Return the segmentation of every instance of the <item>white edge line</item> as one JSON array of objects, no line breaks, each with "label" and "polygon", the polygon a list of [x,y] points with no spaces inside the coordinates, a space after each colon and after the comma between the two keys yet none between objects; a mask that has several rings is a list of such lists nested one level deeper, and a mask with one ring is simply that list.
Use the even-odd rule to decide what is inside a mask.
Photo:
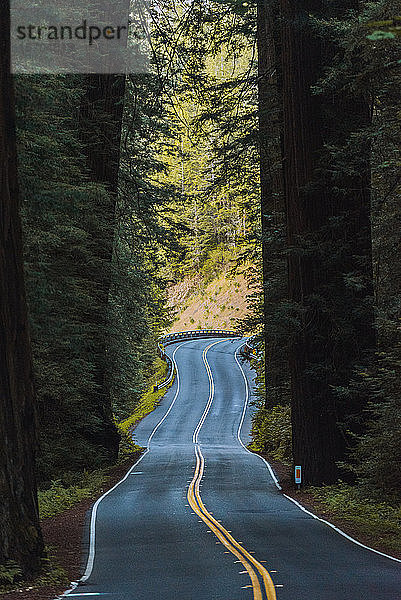
[{"label": "white edge line", "polygon": [[175,355],[179,348],[194,340],[187,340],[178,346],[174,351],[172,357],[173,364],[176,370],[177,389],[174,397],[167,411],[163,417],[158,423],[153,430],[148,438],[147,449],[146,453],[143,454],[141,458],[150,450],[150,444],[153,437],[158,429],[167,417],[171,411],[174,405],[179,394],[180,388],[180,379],[178,370],[177,365],[175,359]]},{"label": "white edge line", "polygon": [[[89,554],[85,571],[79,582],[73,582],[70,588],[57,598],[61,598],[66,597],[78,587],[80,582],[85,582],[90,576],[93,569],[95,553],[95,540],[96,524],[97,510],[100,503],[104,498],[118,487],[122,483],[126,480],[136,466],[137,466],[150,450],[150,443],[157,430],[166,418],[172,409],[178,396],[180,385],[179,374],[177,369],[177,388],[176,393],[168,409],[162,419],[157,424],[149,436],[146,450],[129,470],[124,477],[109,490],[102,495],[95,503],[92,508],[90,526],[90,545]],[[172,358],[174,365],[177,367],[174,357],[179,348],[194,340],[187,340],[178,346],[174,351]]]},{"label": "white edge line", "polygon": [[[95,550],[95,536],[97,509],[101,501],[127,479],[133,470],[146,455],[150,449],[150,442],[157,430],[167,417],[173,407],[178,396],[180,385],[179,374],[175,360],[175,354],[179,348],[194,340],[190,339],[177,346],[173,354],[172,359],[176,368],[177,378],[177,391],[168,409],[163,417],[154,428],[149,437],[146,450],[121,480],[99,498],[93,506],[91,515],[90,530],[90,549],[86,569],[81,579],[77,582],[73,582],[70,589],[57,598],[66,597],[78,587],[79,583],[87,580],[90,576],[93,569]],[[262,457],[248,450],[240,438],[240,434],[248,405],[249,397],[249,385],[243,369],[238,360],[237,356],[238,350],[245,344],[241,344],[235,351],[234,357],[239,367],[245,382],[246,390],[246,397],[240,422],[237,433],[237,437],[241,445],[248,453],[258,457],[265,463],[276,486],[280,491],[282,489],[269,463]],[[348,535],[331,523],[319,517],[306,509],[300,503],[284,493],[283,496],[296,505],[301,510],[315,519],[322,522],[353,543],[374,553],[389,559],[393,561],[401,563],[401,560],[381,552],[365,545]]]},{"label": "white edge line", "polygon": [[239,442],[246,452],[250,454],[258,456],[266,465],[273,480],[278,490],[283,490],[270,464],[261,456],[250,451],[244,444],[240,436],[246,412],[249,402],[249,384],[243,369],[238,359],[238,350],[247,342],[245,342],[236,349],[234,356],[236,362],[242,374],[245,383],[246,391],[246,395],[242,414],[238,429],[237,436]]},{"label": "white edge line", "polygon": [[[370,547],[360,542],[347,534],[335,525],[311,512],[304,507],[296,500],[284,493],[283,494],[284,497],[293,503],[301,510],[315,519],[323,523],[351,542],[369,551],[401,564],[401,559],[399,559]],[[235,352],[234,357],[242,373],[246,386],[246,398],[242,415],[238,430],[238,439],[240,443],[247,452],[259,457],[265,463],[274,482],[279,490],[283,490],[282,489],[270,465],[263,457],[248,450],[240,438],[240,434],[249,400],[249,385],[243,369],[238,360],[237,355],[239,348],[241,348],[243,344],[237,348]]]},{"label": "white edge line", "polygon": [[389,559],[393,561],[401,563],[401,559],[392,556],[384,553],[368,546],[360,542],[354,538],[350,536],[340,529],[328,521],[316,515],[308,510],[304,507],[297,501],[291,497],[285,494],[282,495],[293,503],[304,512],[312,517],[328,526],[341,535],[350,541],[357,545],[374,553]]}]

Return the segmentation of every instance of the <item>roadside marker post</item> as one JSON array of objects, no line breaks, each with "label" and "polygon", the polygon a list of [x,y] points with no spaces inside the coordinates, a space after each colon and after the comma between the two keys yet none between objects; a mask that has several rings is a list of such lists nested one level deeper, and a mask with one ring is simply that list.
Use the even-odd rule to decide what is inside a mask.
[{"label": "roadside marker post", "polygon": [[295,482],[297,485],[297,486],[299,490],[302,482],[302,468],[300,465],[296,465],[295,468]]}]

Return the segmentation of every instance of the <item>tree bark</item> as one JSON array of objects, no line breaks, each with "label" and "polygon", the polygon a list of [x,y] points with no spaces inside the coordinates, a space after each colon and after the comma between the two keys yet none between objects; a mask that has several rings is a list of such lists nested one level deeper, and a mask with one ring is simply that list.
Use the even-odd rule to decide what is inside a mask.
[{"label": "tree bark", "polygon": [[1,180],[0,231],[0,449],[0,565],[11,559],[19,564],[25,576],[29,577],[39,570],[43,546],[38,514],[37,494],[35,476],[35,454],[37,442],[37,430],[31,353],[25,293],[22,253],[22,236],[18,200],[17,165],[13,84],[10,72],[10,10],[9,1],[3,1],[0,7],[0,156]]},{"label": "tree bark", "polygon": [[118,179],[125,86],[125,76],[100,74],[85,76],[86,92],[83,97],[80,109],[80,131],[90,179],[94,182],[104,186],[108,194],[99,205],[99,211],[94,222],[95,226],[90,233],[98,260],[96,264],[87,267],[90,279],[96,283],[97,301],[91,313],[91,321],[98,326],[98,334],[95,338],[93,352],[96,358],[96,370],[94,375],[98,390],[95,403],[103,425],[97,433],[85,432],[88,437],[108,449],[113,460],[117,457],[119,438],[112,417],[112,411],[107,372],[107,345],[106,336],[108,321],[108,311],[109,295],[112,279],[112,261],[118,187]]},{"label": "tree bark", "polygon": [[[375,346],[371,300],[372,292],[371,243],[369,215],[369,148],[360,148],[361,164],[359,175],[349,175],[345,168],[332,174],[325,148],[329,145],[344,146],[352,133],[364,127],[370,119],[369,103],[362,98],[313,92],[312,87],[323,74],[323,69],[336,53],[333,45],[317,32],[310,14],[322,17],[341,16],[345,10],[353,8],[352,2],[337,3],[330,16],[326,13],[322,2],[281,0],[283,97],[283,151],[288,244],[289,297],[298,311],[299,329],[293,337],[289,354],[292,391],[293,451],[294,462],[303,466],[304,484],[334,483],[338,476],[337,461],[344,459],[347,446],[344,425],[363,411],[363,402],[345,405],[340,402],[335,388],[348,385],[355,365]],[[348,283],[354,276],[364,283],[354,288]]]},{"label": "tree bark", "polygon": [[281,255],[285,239],[284,234],[285,222],[284,218],[283,181],[281,154],[282,122],[280,100],[281,71],[279,30],[277,17],[278,7],[276,0],[258,0],[257,11],[258,82],[259,148],[260,158],[261,207],[262,254],[264,332],[265,364],[265,409],[282,403],[282,383],[288,369],[285,356],[285,347],[274,331],[268,327],[273,304],[278,303],[286,292],[282,282],[286,280],[286,262]]}]

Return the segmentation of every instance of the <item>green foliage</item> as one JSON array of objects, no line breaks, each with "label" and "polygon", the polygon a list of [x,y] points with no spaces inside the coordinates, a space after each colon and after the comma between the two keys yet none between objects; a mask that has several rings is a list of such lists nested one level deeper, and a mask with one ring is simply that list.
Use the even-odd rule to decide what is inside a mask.
[{"label": "green foliage", "polygon": [[130,460],[133,461],[138,458],[139,455],[143,449],[142,447],[134,443],[130,432],[120,424],[117,423],[117,427],[120,435],[120,441],[118,463],[124,463]]},{"label": "green foliage", "polygon": [[41,558],[42,568],[41,574],[33,583],[33,587],[36,588],[47,586],[51,586],[69,583],[69,578],[65,570],[58,564],[56,559],[54,556],[54,551],[53,547],[46,547],[46,551],[48,558]]},{"label": "green foliage", "polygon": [[[169,68],[174,74],[169,83],[173,91],[166,90],[165,95],[169,102],[174,99],[170,119],[175,131],[175,138],[165,145],[162,155],[169,167],[168,173],[160,175],[160,184],[173,183],[182,191],[182,204],[174,203],[170,206],[171,216],[182,225],[182,253],[168,265],[168,275],[175,283],[187,277],[200,276],[201,285],[206,285],[238,261],[244,247],[251,223],[258,211],[257,159],[256,140],[246,142],[238,141],[249,135],[249,122],[255,131],[256,116],[251,106],[251,96],[255,103],[255,88],[248,84],[249,69],[255,71],[255,64],[252,59],[252,46],[251,35],[246,39],[241,21],[234,23],[231,9],[214,2],[211,6],[191,6],[190,12],[184,2],[181,6],[182,13],[180,34],[175,44],[172,38]],[[169,23],[159,22],[156,36],[162,35],[163,42],[172,35],[171,23],[179,18],[166,8]],[[158,69],[165,67],[162,61]],[[194,26],[194,12],[197,12]]]},{"label": "green foliage", "polygon": [[[51,547],[46,547],[47,558],[43,557],[40,560],[40,575],[30,582],[28,588],[23,587],[28,591],[35,590],[42,587],[66,584],[70,581],[66,572],[57,562],[53,555],[55,550]],[[21,583],[23,580],[23,574],[21,569],[16,562],[9,560],[4,565],[0,565],[0,595],[16,592],[21,593]]]},{"label": "green foliage", "polygon": [[329,518],[339,519],[355,527],[360,535],[366,539],[375,542],[380,541],[381,546],[386,548],[388,552],[399,551],[401,546],[401,505],[392,505],[385,501],[372,499],[368,490],[342,483],[341,484],[319,488],[308,488],[308,490],[319,503],[329,511]]},{"label": "green foliage", "polygon": [[[360,415],[356,435],[350,439],[350,468],[364,491],[374,497],[385,494],[389,497],[401,496],[400,443],[401,428],[400,413],[400,384],[401,354],[400,331],[401,306],[400,299],[401,286],[400,238],[399,167],[401,163],[401,122],[400,118],[401,102],[400,94],[401,76],[398,63],[401,49],[401,39],[385,35],[385,31],[367,34],[367,29],[378,29],[373,23],[392,19],[400,8],[392,1],[384,0],[363,4],[359,20],[348,19],[343,22],[339,55],[321,82],[320,88],[335,94],[337,90],[361,94],[371,98],[374,106],[373,117],[370,125],[351,138],[341,153],[338,148],[331,148],[331,168],[341,161],[347,164],[349,171],[357,164],[360,148],[367,144],[371,147],[373,265],[376,308],[376,322],[379,351],[372,360],[360,361],[350,382],[337,388],[337,393],[342,404],[347,407],[357,398],[363,399],[367,409]],[[359,293],[360,281],[352,276],[345,282]],[[334,30],[338,31],[338,23],[332,23]],[[343,427],[349,429],[346,419]]]},{"label": "green foliage", "polygon": [[146,374],[155,357],[157,336],[167,327],[169,320],[165,306],[165,283],[159,275],[164,258],[159,247],[171,244],[171,236],[161,224],[159,216],[165,202],[173,197],[172,186],[162,189],[153,183],[153,175],[163,168],[156,156],[160,129],[167,131],[157,99],[158,83],[150,77],[133,78],[129,81],[123,129],[124,145],[121,153],[120,186],[114,224],[105,218],[113,201],[104,186],[91,182],[87,172],[79,104],[85,91],[85,79],[77,76],[16,77],[18,131],[23,225],[25,232],[25,266],[41,433],[38,474],[41,481],[57,479],[64,473],[66,462],[71,470],[98,469],[116,460],[114,444],[109,443],[116,435],[112,416],[111,403],[117,420],[125,417],[141,395],[146,384]]},{"label": "green foliage", "polygon": [[370,40],[370,41],[374,41],[386,39],[395,39],[396,36],[391,32],[388,32],[377,30],[366,36],[366,38]]},{"label": "green foliage", "polygon": [[[49,489],[40,489],[38,493],[40,519],[53,517],[72,507],[83,499],[90,498],[99,493],[108,480],[105,470],[98,470],[93,472],[84,472],[80,474],[66,474],[64,480],[60,480],[52,481]],[[71,486],[70,482],[71,480],[75,481]]]},{"label": "green foliage", "polygon": [[107,331],[105,318],[102,322],[91,317],[100,310],[102,290],[91,275],[90,266],[96,265],[106,273],[111,268],[99,255],[95,240],[102,236],[107,244],[110,233],[97,215],[107,201],[107,195],[103,187],[90,182],[86,174],[77,124],[77,110],[83,89],[80,77],[38,76],[16,78],[17,116],[23,225],[25,232],[25,261],[26,283],[31,325],[34,365],[38,397],[38,408],[41,431],[41,449],[38,459],[39,479],[52,480],[64,471],[67,461],[71,469],[98,468],[112,460],[112,453],[102,440],[105,430],[113,428],[111,418],[102,409],[107,401],[100,397],[98,368],[103,344]]},{"label": "green foliage", "polygon": [[168,387],[166,386],[159,390],[154,391],[154,385],[157,383],[161,383],[165,380],[167,373],[167,364],[159,358],[157,358],[154,364],[154,373],[148,382],[148,389],[141,397],[139,401],[134,408],[130,416],[118,424],[119,430],[126,436],[132,437],[132,432],[136,424],[143,418],[153,410],[154,410],[164,396],[168,389],[173,384],[174,377]]},{"label": "green foliage", "polygon": [[166,282],[162,273],[165,262],[171,259],[178,247],[176,229],[171,226],[165,206],[178,198],[174,184],[165,180],[163,187],[157,180],[167,168],[159,156],[161,143],[168,144],[171,135],[164,108],[160,101],[160,80],[151,74],[145,76],[133,75],[127,81],[121,155],[115,242],[113,261],[113,279],[109,298],[110,304],[109,318],[112,328],[109,334],[109,378],[112,401],[115,416],[118,422],[131,414],[132,408],[139,400],[147,384],[148,374],[155,358],[157,339],[172,321],[166,307]]},{"label": "green foliage", "polygon": [[0,564],[0,590],[2,586],[8,586],[21,580],[23,572],[19,565],[13,560],[7,560],[4,564]]},{"label": "green foliage", "polygon": [[276,459],[286,461],[291,459],[292,455],[292,449],[291,445],[292,441],[291,430],[291,412],[289,406],[278,406],[271,409],[267,409],[260,407],[253,417],[252,426],[252,441],[250,448],[256,451],[269,453]]},{"label": "green foliage", "polygon": [[[53,547],[46,547],[47,558],[42,557],[40,561],[41,570],[39,576],[29,583],[29,588],[23,587],[29,591],[46,586],[53,586],[63,584],[67,585],[69,581],[67,573],[57,562],[53,555],[54,551]],[[0,595],[15,592],[21,593],[21,583],[23,580],[22,571],[15,561],[7,561],[5,565],[0,565]]]},{"label": "green foliage", "polygon": [[382,497],[383,493],[390,497],[401,497],[401,467],[400,463],[401,449],[401,406],[399,390],[399,385],[401,374],[401,348],[397,343],[391,350],[379,353],[376,367],[359,373],[359,378],[354,380],[352,393],[365,394],[371,398],[366,414],[363,432],[356,439],[356,444],[351,452],[349,468],[356,475],[360,487],[374,497]]}]

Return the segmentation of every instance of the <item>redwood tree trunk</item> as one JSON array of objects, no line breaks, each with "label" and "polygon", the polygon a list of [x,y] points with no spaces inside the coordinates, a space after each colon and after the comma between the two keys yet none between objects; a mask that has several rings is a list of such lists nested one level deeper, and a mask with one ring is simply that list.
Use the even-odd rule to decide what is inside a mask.
[{"label": "redwood tree trunk", "polygon": [[39,522],[35,473],[35,455],[37,436],[32,364],[24,284],[21,223],[19,217],[13,83],[10,73],[9,2],[4,0],[0,6],[0,159],[1,176],[0,223],[0,464],[0,565],[11,559],[19,564],[25,576],[30,576],[39,569],[43,545]]},{"label": "redwood tree trunk", "polygon": [[288,374],[287,354],[285,346],[276,334],[273,327],[269,328],[272,311],[288,292],[285,287],[286,279],[286,262],[282,255],[285,238],[285,229],[281,151],[282,121],[280,99],[281,76],[279,27],[277,18],[278,4],[277,0],[258,0],[257,11],[258,81],[259,148],[260,158],[261,208],[262,250],[262,261],[264,292],[263,297],[265,365],[266,408],[283,403],[283,382]]},{"label": "redwood tree trunk", "polygon": [[95,378],[98,390],[95,405],[102,424],[97,432],[87,431],[86,436],[107,449],[113,460],[117,457],[119,438],[113,420],[107,373],[108,367],[107,358],[108,312],[109,295],[112,279],[112,263],[114,234],[116,219],[115,213],[118,189],[118,179],[125,86],[125,77],[121,75],[92,74],[85,77],[86,91],[81,102],[80,113],[80,131],[90,179],[104,186],[109,194],[98,205],[99,212],[93,222],[95,226],[90,233],[98,260],[96,264],[87,267],[89,278],[96,283],[97,295],[90,317],[91,321],[98,327],[98,335],[94,338],[93,349],[96,363]]},{"label": "redwood tree trunk", "polygon": [[[373,330],[371,252],[369,213],[369,148],[360,147],[359,175],[350,175],[336,165],[335,175],[331,171],[330,158],[325,155],[325,145],[344,146],[353,131],[357,131],[369,122],[370,115],[368,102],[361,98],[335,94],[314,94],[311,88],[323,74],[323,69],[334,55],[335,47],[316,31],[311,14],[323,18],[342,16],[342,12],[353,7],[352,2],[337,2],[332,14],[328,14],[321,1],[305,0],[298,2],[281,0],[282,34],[283,115],[284,128],[283,151],[289,256],[289,296],[297,311],[300,325],[293,338],[289,354],[292,388],[293,451],[295,463],[303,466],[304,482],[314,484],[334,482],[338,476],[336,461],[344,459],[347,443],[344,431],[353,418],[357,420],[363,409],[364,399],[343,404],[335,388],[348,386],[355,365],[374,347],[375,338]],[[352,287],[352,280],[360,284]]]}]

